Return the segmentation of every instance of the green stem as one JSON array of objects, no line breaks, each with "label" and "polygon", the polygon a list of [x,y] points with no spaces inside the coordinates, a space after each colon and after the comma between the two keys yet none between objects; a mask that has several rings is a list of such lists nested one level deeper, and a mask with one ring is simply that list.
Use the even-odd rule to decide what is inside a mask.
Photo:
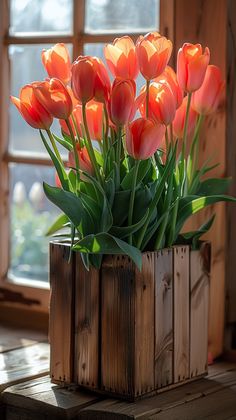
[{"label": "green stem", "polygon": [[173,209],[172,215],[170,223],[170,229],[167,242],[167,247],[168,247],[172,246],[175,238],[175,230],[177,217],[179,205],[179,201],[177,200]]},{"label": "green stem", "polygon": [[117,151],[117,162],[119,168],[120,166],[121,152],[122,136],[122,127],[118,127],[118,136]]},{"label": "green stem", "polygon": [[76,142],[71,124],[68,118],[67,120],[65,120],[70,133],[70,135],[72,142],[73,146],[73,150],[75,162],[77,173],[79,177],[79,163],[78,152],[76,146]]},{"label": "green stem", "polygon": [[192,160],[194,163],[193,167],[193,171],[192,175],[193,177],[193,174],[197,168],[198,162],[198,152],[199,138],[199,134],[204,118],[204,116],[203,115],[199,115],[199,116],[195,129],[192,145],[191,144],[190,156]]},{"label": "green stem", "polygon": [[166,150],[166,156],[168,154],[169,146],[169,140],[168,129],[166,126],[165,136]]},{"label": "green stem", "polygon": [[81,143],[79,130],[77,124],[77,123],[74,116],[73,117],[73,112],[71,115],[73,123],[73,127],[74,126],[77,137],[80,147],[82,147],[82,144]]},{"label": "green stem", "polygon": [[189,114],[191,102],[192,93],[189,93],[188,95],[187,104],[185,120],[184,127],[183,137],[182,148],[182,161],[184,161],[186,149],[187,133],[188,126]]},{"label": "green stem", "polygon": [[53,149],[55,153],[55,154],[62,165],[64,166],[59,152],[55,142],[55,140],[52,133],[51,132],[49,128],[48,130],[46,130],[47,133],[50,141],[52,145]]},{"label": "green stem", "polygon": [[86,104],[82,104],[82,108],[83,122],[85,130],[87,142],[86,143],[87,150],[92,164],[97,178],[101,185],[102,183],[102,181],[98,165],[93,148],[89,132],[86,115]]},{"label": "green stem", "polygon": [[148,118],[149,114],[149,92],[150,80],[146,80],[146,118]]},{"label": "green stem", "polygon": [[[138,172],[139,166],[140,161],[138,159],[135,163],[135,165],[133,181],[130,200],[129,206],[128,217],[128,226],[131,226],[132,224],[133,212],[134,204],[135,194],[137,179]],[[129,239],[129,244],[132,245],[132,234],[130,234]]]}]

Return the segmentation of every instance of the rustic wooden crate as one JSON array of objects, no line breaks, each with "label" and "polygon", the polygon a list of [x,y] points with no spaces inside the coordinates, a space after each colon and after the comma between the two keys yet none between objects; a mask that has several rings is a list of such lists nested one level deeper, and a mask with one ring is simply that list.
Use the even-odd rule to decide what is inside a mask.
[{"label": "rustic wooden crate", "polygon": [[209,281],[210,261],[210,247],[208,243],[203,243],[199,251],[192,251],[189,246],[176,246],[156,252],[147,252],[143,254],[142,273],[138,270],[132,261],[126,256],[106,256],[99,271],[92,268],[88,273],[84,267],[79,253],[72,253],[71,261],[68,265],[69,246],[57,243],[50,243],[50,281],[51,285],[50,326],[51,360],[50,368],[52,382],[77,385],[113,396],[119,397],[133,401],[144,396],[160,392],[187,382],[207,374],[208,314]]}]

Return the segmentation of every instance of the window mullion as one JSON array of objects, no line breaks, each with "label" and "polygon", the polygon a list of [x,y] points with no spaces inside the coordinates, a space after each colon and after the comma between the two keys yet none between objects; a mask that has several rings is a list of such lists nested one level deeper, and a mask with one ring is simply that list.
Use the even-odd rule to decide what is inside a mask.
[{"label": "window mullion", "polygon": [[74,4],[73,25],[73,59],[76,59],[79,55],[83,54],[84,37],[85,17],[85,1],[87,0],[73,0]]},{"label": "window mullion", "polygon": [[5,33],[8,33],[9,25],[9,5],[8,0],[2,0],[0,3],[0,56],[1,60],[0,73],[0,95],[1,101],[0,124],[0,203],[0,280],[6,277],[9,263],[9,189],[9,171],[7,162],[3,160],[3,156],[6,154],[8,146],[9,121],[8,120],[9,89],[10,81],[10,68],[8,54],[8,49],[4,42]]}]

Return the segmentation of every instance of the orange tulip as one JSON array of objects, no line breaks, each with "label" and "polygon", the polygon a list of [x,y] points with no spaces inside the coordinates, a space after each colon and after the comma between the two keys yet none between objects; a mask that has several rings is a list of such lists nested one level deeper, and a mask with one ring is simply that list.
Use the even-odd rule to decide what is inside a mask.
[{"label": "orange tulip", "polygon": [[164,71],[167,64],[170,58],[172,50],[172,42],[155,31],[144,36],[140,36],[137,41],[136,45],[136,49],[140,70],[143,76],[146,80],[150,80],[157,77]]},{"label": "orange tulip", "polygon": [[[77,144],[76,146],[78,155],[79,162],[79,166],[81,170],[93,175],[94,171],[86,148],[84,147],[81,149],[78,143]],[[75,163],[74,154],[72,150],[69,154],[68,163],[69,167],[75,168]]]},{"label": "orange tulip", "polygon": [[[150,84],[149,91],[148,116],[154,120],[166,126],[172,122],[174,118],[176,110],[176,100],[170,87],[168,83],[164,81],[158,83],[154,82]],[[146,113],[146,89],[143,89],[139,99],[137,97],[137,104],[142,117],[145,117]]]},{"label": "orange tulip", "polygon": [[167,66],[164,71],[159,77],[154,79],[154,82],[168,83],[176,100],[176,108],[180,108],[178,107],[182,104],[183,98],[183,91],[180,87],[178,83],[176,74],[174,70],[169,66]]},{"label": "orange tulip", "polygon": [[72,89],[75,96],[83,105],[94,98],[96,100],[100,102],[104,102],[108,99],[110,88],[110,82],[108,74],[106,69],[104,65],[101,60],[95,57],[85,56],[81,56],[72,64]]},{"label": "orange tulip", "polygon": [[180,48],[178,52],[177,65],[177,76],[178,82],[181,88],[185,91],[189,93],[193,92],[200,88],[203,82],[209,61],[210,57],[210,51],[206,46],[204,53],[202,53],[202,46],[199,44],[193,44],[185,43],[182,48]]},{"label": "orange tulip", "polygon": [[122,36],[124,37],[116,38],[113,42],[113,44],[107,44],[104,49],[104,53],[108,67],[115,78],[131,79],[135,79],[137,76],[139,71],[137,57],[133,40],[128,36]]},{"label": "orange tulip", "polygon": [[[101,141],[103,137],[103,104],[92,100],[86,104],[86,114],[88,127],[89,129],[90,137],[95,140]],[[82,119],[82,114],[81,116],[81,121]]]},{"label": "orange tulip", "polygon": [[64,84],[59,79],[54,78],[44,81],[40,83],[33,83],[35,94],[38,100],[55,118],[62,119],[68,119],[72,111],[72,102],[71,97]]},{"label": "orange tulip", "polygon": [[135,105],[135,95],[136,89],[135,82],[132,80],[115,79],[112,86],[110,101],[109,105],[110,117],[113,123],[117,126],[122,126],[128,123],[134,117],[135,111],[134,113]]},{"label": "orange tulip", "polygon": [[222,79],[221,71],[218,67],[210,64],[207,68],[206,74],[203,83],[199,89],[193,93],[192,102],[192,106],[197,113],[201,114],[206,115],[214,112],[217,108],[221,99],[224,87],[225,87],[225,83]]},{"label": "orange tulip", "polygon": [[21,89],[20,94],[20,99],[12,96],[10,97],[12,102],[17,108],[27,123],[32,127],[36,129],[43,129],[48,130],[53,122],[53,117],[38,100],[35,95],[34,89],[32,85],[28,84]]},{"label": "orange tulip", "polygon": [[161,144],[163,140],[165,133],[165,126],[161,124],[157,123],[150,119],[143,118],[139,118],[128,125],[126,132],[126,145],[127,151],[129,155],[136,159],[144,160],[147,159],[153,155]]},{"label": "orange tulip", "polygon": [[[175,138],[179,138],[179,139],[183,138],[184,127],[186,114],[187,102],[187,95],[183,100],[182,104],[181,105],[176,112],[175,117],[173,123],[173,133]],[[189,114],[187,135],[189,135],[193,132],[197,119],[198,114],[196,113],[192,107],[190,107]]]},{"label": "orange tulip", "polygon": [[57,78],[61,80],[66,84],[70,81],[71,75],[71,64],[69,54],[65,44],[59,43],[47,50],[44,49],[42,52],[42,61],[45,68],[50,78]]}]

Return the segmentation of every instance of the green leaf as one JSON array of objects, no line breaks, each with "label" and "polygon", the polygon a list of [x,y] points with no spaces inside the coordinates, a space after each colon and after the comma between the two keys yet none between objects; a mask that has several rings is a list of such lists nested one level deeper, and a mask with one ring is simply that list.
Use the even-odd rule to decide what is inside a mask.
[{"label": "green leaf", "polygon": [[198,195],[216,195],[223,194],[227,191],[231,181],[231,178],[212,178],[210,179],[204,180],[204,181],[200,183],[196,193]]},{"label": "green leaf", "polygon": [[176,237],[182,228],[186,220],[192,215],[203,209],[209,205],[219,202],[223,201],[228,202],[236,202],[236,198],[230,196],[220,195],[214,195],[210,196],[205,196],[196,198],[182,206],[181,209],[178,214],[178,220],[176,228]]},{"label": "green leaf", "polygon": [[113,217],[113,221],[114,225],[119,226],[121,226],[124,222],[128,216],[129,203],[131,191],[125,190],[127,191],[119,191],[115,193],[113,205],[112,210]]},{"label": "green leaf", "polygon": [[99,166],[103,167],[103,157],[99,151],[94,147],[94,150],[93,148],[95,155],[96,159],[99,165]]},{"label": "green leaf", "polygon": [[68,221],[69,221],[68,217],[64,214],[61,214],[55,221],[48,230],[45,235],[48,236],[54,235],[53,234],[67,225]]},{"label": "green leaf", "polygon": [[213,223],[215,218],[215,214],[197,230],[183,233],[182,234],[178,236],[178,243],[184,244],[184,243],[188,244],[192,244],[192,249],[196,249],[198,248],[198,244],[200,237],[209,231]]},{"label": "green leaf", "polygon": [[145,214],[139,222],[130,226],[121,227],[117,226],[112,226],[111,230],[110,231],[111,234],[116,236],[122,239],[138,231],[143,225],[148,217],[149,210],[148,208]]},{"label": "green leaf", "polygon": [[46,195],[49,200],[63,211],[71,221],[77,229],[79,227],[82,218],[85,214],[81,199],[71,192],[62,190],[61,188],[53,187],[44,182],[43,185],[44,191]]},{"label": "green leaf", "polygon": [[53,162],[55,167],[62,186],[64,190],[68,191],[70,190],[69,185],[68,178],[67,174],[65,170],[56,156],[52,151],[49,146],[41,130],[38,131],[40,131],[40,135],[46,149],[50,157]]},{"label": "green leaf", "polygon": [[84,253],[105,254],[124,254],[130,257],[138,267],[141,271],[142,261],[142,255],[140,251],[136,248],[117,238],[107,233],[100,233],[95,235],[89,235],[77,242],[73,247],[74,250]]},{"label": "green leaf", "polygon": [[110,205],[106,197],[104,195],[103,202],[103,207],[100,225],[101,223],[100,230],[103,232],[108,232],[110,229],[113,223],[113,219],[111,211]]},{"label": "green leaf", "polygon": [[[141,161],[140,162],[137,176],[137,180],[136,185],[138,186],[145,176],[151,167],[151,163],[150,159],[145,160]],[[127,173],[122,181],[121,186],[123,190],[127,190],[131,189],[133,180],[134,172],[134,167],[132,167],[132,169]]]},{"label": "green leaf", "polygon": [[72,151],[73,150],[73,146],[71,142],[67,141],[65,138],[61,139],[61,138],[54,134],[53,135],[54,139],[65,148],[69,151]]}]

